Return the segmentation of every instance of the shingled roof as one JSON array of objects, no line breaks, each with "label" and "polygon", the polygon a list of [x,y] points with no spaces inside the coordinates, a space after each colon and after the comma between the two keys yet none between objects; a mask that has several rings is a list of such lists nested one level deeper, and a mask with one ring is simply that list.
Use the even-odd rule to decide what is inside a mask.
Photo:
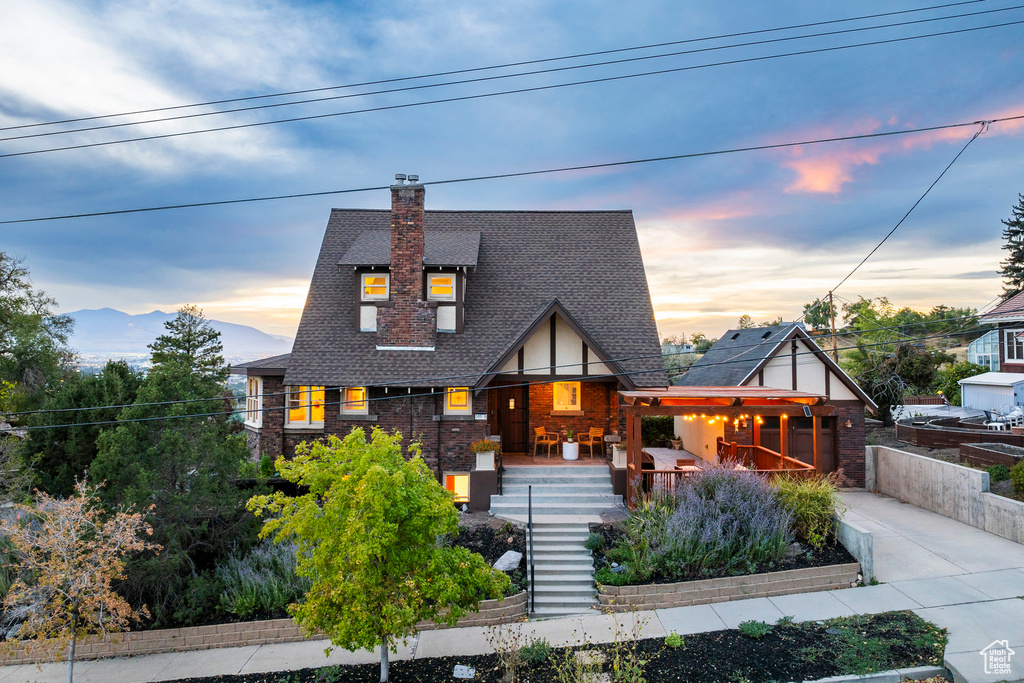
[{"label": "shingled roof", "polygon": [[352,266],[338,263],[376,254],[352,249],[368,231],[387,233],[390,226],[390,210],[332,210],[284,381],[296,385],[356,386],[402,383],[423,385],[455,383],[441,378],[463,377],[457,382],[472,386],[483,384],[486,372],[555,299],[606,354],[616,361],[637,386],[666,386],[667,380],[660,357],[657,329],[631,211],[425,211],[425,241],[429,246],[431,234],[464,233],[443,241],[462,253],[476,234],[480,237],[476,266],[468,271],[465,300],[465,325],[462,334],[437,333],[436,351],[377,351],[377,334],[358,332],[354,320],[355,271]]},{"label": "shingled roof", "polygon": [[980,316],[980,322],[995,324],[1003,322],[1017,322],[1024,321],[1024,291],[1005,300],[990,311]]},{"label": "shingled roof", "polygon": [[777,326],[730,330],[725,334],[679,378],[676,384],[690,386],[739,386],[762,361],[769,356],[779,343],[786,338],[796,324],[790,323]]}]

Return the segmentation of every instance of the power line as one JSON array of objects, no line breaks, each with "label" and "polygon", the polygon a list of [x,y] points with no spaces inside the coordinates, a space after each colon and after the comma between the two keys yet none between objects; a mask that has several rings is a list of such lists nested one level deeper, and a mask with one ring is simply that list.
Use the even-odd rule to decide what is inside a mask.
[{"label": "power line", "polygon": [[[261,413],[288,410],[287,406],[240,411],[235,409],[203,413],[193,413],[178,415],[157,416],[66,424],[27,426],[0,430],[0,434],[24,430],[33,431],[35,430],[106,425],[199,417],[212,417],[244,412],[248,413],[257,412]],[[843,347],[839,350],[861,349],[905,343],[909,341],[923,341],[960,336],[966,332],[960,332],[925,336],[899,342],[887,341]],[[598,376],[565,376],[557,381],[597,381],[602,378],[650,374],[663,370],[639,370],[614,373]],[[367,403],[412,398],[444,395],[446,391],[435,391],[412,393],[410,388],[410,393],[372,398],[368,397],[358,403]],[[508,385],[482,387],[473,391],[484,392],[500,388],[523,387],[550,383],[549,378]],[[718,361],[706,364],[701,367],[732,364],[738,362],[746,362],[746,359],[733,358],[723,361]],[[818,350],[799,351],[794,355],[817,355],[826,353],[819,345]],[[353,403],[350,401],[323,402],[324,407]],[[180,401],[180,403],[198,403],[207,400],[227,400],[222,397],[217,399],[202,399]]]},{"label": "power line", "polygon": [[390,88],[365,92],[353,93],[195,113],[137,121],[131,121],[5,137],[0,137],[0,142],[55,136],[193,119],[235,113],[246,112],[384,94],[389,94],[492,81],[606,66],[753,46],[899,27],[1024,9],[1024,5],[1012,6],[951,15],[869,26],[752,41],[596,62],[450,81]]},{"label": "power line", "polygon": [[583,85],[588,85],[723,66],[749,63],[789,57],[824,53],[856,48],[898,43],[927,38],[945,36],[1023,24],[1024,19],[1003,23],[853,44],[812,49],[696,65],[670,68],[615,76],[611,76],[561,83],[407,103],[380,106],[344,111],[238,124],[195,130],[135,137],[0,154],[0,158],[9,158],[154,140],[168,139],[205,133],[219,132],[345,116],[355,114],[396,110],[438,104],[468,101],[509,95],[552,90]]},{"label": "power line", "polygon": [[443,71],[425,74],[282,92],[138,110],[113,114],[98,115],[4,127],[0,127],[0,131],[21,129],[81,122],[191,108],[329,91],[350,88],[384,84],[523,66],[670,46],[805,28],[907,14],[981,3],[988,0],[968,0],[919,8],[873,14],[847,18],[725,34],[604,50],[485,66]]},{"label": "power line", "polygon": [[[432,186],[513,178],[661,162],[794,147],[809,145],[897,136],[978,125],[978,121],[966,122],[881,132],[760,145],[619,161],[467,177],[425,182],[421,184]],[[226,205],[348,194],[387,190],[389,185],[256,197],[190,203],[31,218],[0,220],[0,225],[16,224],[97,217]],[[1024,119],[1024,115],[988,119],[989,124]]]}]

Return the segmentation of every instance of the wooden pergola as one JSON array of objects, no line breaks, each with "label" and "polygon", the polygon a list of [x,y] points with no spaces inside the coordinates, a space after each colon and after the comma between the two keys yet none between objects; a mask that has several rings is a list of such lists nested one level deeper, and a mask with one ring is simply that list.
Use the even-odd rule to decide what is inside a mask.
[{"label": "wooden pergola", "polygon": [[[757,470],[788,470],[790,465],[806,468],[805,464],[786,457],[786,429],[780,429],[780,454],[761,446],[760,427],[762,417],[810,417],[813,421],[813,454],[814,470],[819,469],[821,417],[834,415],[835,408],[827,404],[828,396],[797,391],[758,386],[725,387],[717,386],[669,386],[620,391],[626,420],[627,475],[627,504],[631,505],[635,480],[643,472],[642,435],[642,416],[683,416],[692,419],[728,418],[734,420],[742,418],[752,422],[753,444],[741,446],[726,443],[719,439],[718,457],[745,461]],[[670,471],[658,472],[664,475],[675,474]]]}]

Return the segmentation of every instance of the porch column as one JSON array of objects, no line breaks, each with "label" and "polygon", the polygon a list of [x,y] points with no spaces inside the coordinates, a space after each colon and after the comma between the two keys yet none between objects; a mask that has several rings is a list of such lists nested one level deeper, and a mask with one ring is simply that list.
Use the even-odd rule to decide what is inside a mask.
[{"label": "porch column", "polygon": [[779,416],[780,432],[780,456],[785,457],[788,455],[787,448],[787,439],[789,428],[789,424],[788,415],[783,414]]},{"label": "porch column", "polygon": [[761,432],[760,425],[757,420],[753,416],[749,419],[752,421],[753,440],[753,444],[756,448],[761,446]]},{"label": "porch column", "polygon": [[820,472],[821,470],[820,455],[820,431],[821,421],[819,416],[815,414],[812,418],[813,436],[813,463],[816,470]]}]

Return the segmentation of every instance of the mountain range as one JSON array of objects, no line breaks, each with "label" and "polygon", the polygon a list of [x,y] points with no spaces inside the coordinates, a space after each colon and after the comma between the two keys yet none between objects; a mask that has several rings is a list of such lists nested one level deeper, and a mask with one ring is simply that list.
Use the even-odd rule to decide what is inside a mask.
[{"label": "mountain range", "polygon": [[[67,314],[76,321],[69,344],[83,360],[132,359],[149,358],[148,345],[166,331],[164,323],[174,318],[176,314],[157,310],[149,313],[132,315],[112,308],[78,310]],[[249,326],[209,319],[210,324],[220,333],[226,360],[236,362],[291,352],[293,340],[289,337],[268,334]]]}]

